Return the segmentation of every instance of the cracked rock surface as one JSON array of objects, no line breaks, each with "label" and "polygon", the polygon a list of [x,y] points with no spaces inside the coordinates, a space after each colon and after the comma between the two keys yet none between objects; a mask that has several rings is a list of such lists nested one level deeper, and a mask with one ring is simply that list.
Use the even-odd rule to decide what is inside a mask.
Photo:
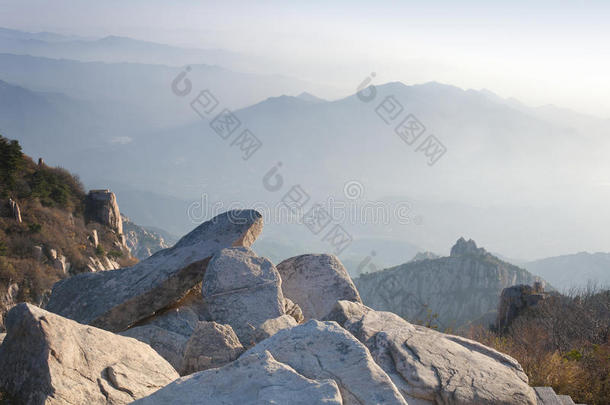
[{"label": "cracked rock surface", "polygon": [[243,356],[269,351],[276,360],[288,365],[304,376],[311,379],[331,379],[335,380],[340,390],[344,405],[391,404],[407,404],[389,377],[373,360],[367,348],[364,346],[349,333],[334,322],[322,322],[311,320],[305,324],[282,330],[248,350]]},{"label": "cracked rock surface", "polygon": [[410,405],[428,404],[465,405],[477,404],[484,405],[498,404],[503,405],[537,405],[534,390],[528,386],[528,379],[518,362],[512,358],[476,342],[456,336],[440,333],[431,329],[411,324],[391,312],[375,311],[361,304],[340,300],[326,319],[336,321],[367,346],[376,362],[386,371]]},{"label": "cracked rock surface", "polygon": [[19,403],[38,404],[125,404],[150,394],[179,377],[171,365],[147,345],[136,340],[72,321],[29,304],[22,303],[13,308],[7,315],[7,335],[0,349],[0,387]]},{"label": "cracked rock surface", "polygon": [[331,380],[316,380],[305,378],[290,367],[275,360],[270,353],[263,352],[241,357],[237,360],[223,367],[200,372],[180,379],[151,395],[134,403],[138,405],[162,405],[179,403],[183,405],[194,405],[198,404],[215,405],[238,404],[242,405],[253,404],[261,405],[266,404],[317,405],[342,405],[342,399],[335,381]]}]

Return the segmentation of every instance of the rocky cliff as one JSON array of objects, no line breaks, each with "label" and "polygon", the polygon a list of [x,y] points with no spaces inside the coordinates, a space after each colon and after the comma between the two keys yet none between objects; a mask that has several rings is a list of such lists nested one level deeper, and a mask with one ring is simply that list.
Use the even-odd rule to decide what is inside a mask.
[{"label": "rocky cliff", "polygon": [[460,238],[452,248],[450,256],[434,259],[425,259],[411,262],[375,273],[365,274],[354,280],[364,304],[378,310],[393,312],[410,321],[435,325],[442,329],[460,327],[470,322],[489,324],[494,322],[497,311],[498,300],[503,289],[516,284],[532,284],[538,279],[525,270],[502,261],[476,245],[474,241]]},{"label": "rocky cliff", "polygon": [[527,285],[517,285],[506,288],[502,291],[498,307],[498,312],[495,324],[495,328],[500,332],[506,330],[510,325],[514,319],[523,313],[529,308],[533,307],[548,298],[549,294],[545,292],[542,282],[535,282],[533,286]]},{"label": "rocky cliff", "polygon": [[123,233],[124,231],[126,245],[131,252],[131,254],[139,260],[143,260],[149,257],[158,251],[171,247],[175,242],[175,238],[164,236],[158,231],[141,226],[136,224],[127,217],[122,214]]}]

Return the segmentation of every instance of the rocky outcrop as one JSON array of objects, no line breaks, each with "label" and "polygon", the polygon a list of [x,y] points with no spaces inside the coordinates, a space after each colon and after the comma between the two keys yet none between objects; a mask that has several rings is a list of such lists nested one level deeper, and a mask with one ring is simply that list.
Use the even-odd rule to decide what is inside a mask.
[{"label": "rocky outcrop", "polygon": [[537,305],[546,299],[549,295],[544,292],[544,288],[542,282],[535,282],[533,286],[525,285],[517,285],[506,288],[502,291],[498,307],[498,313],[495,326],[498,331],[504,331],[510,326],[514,319],[528,309]]},{"label": "rocky outcrop", "polygon": [[[448,328],[458,328],[470,322],[486,322],[482,325],[487,327],[496,317],[500,294],[504,288],[517,284],[533,284],[538,278],[525,270],[502,261],[481,248],[477,248],[474,242],[460,239],[452,249],[452,255],[448,257],[412,262],[374,273],[361,275],[354,281],[364,304],[377,310],[390,311],[412,322],[424,323],[431,322],[442,330]],[[438,318],[432,319],[434,314],[438,314]]]},{"label": "rocky outcrop", "polygon": [[262,353],[243,356],[238,360],[223,367],[197,373],[178,380],[150,396],[135,402],[136,405],[162,405],[178,403],[186,405],[204,404],[209,405],[242,404],[278,404],[311,405],[323,404],[330,405],[342,405],[342,400],[339,391],[335,382],[331,380],[322,380],[318,381],[306,378],[288,366],[277,361],[267,351]]},{"label": "rocky outcrop", "polygon": [[106,256],[98,257],[91,256],[87,258],[86,269],[90,272],[98,272],[112,270],[116,270],[120,268],[120,265],[114,260],[110,259]]},{"label": "rocky outcrop", "polygon": [[467,241],[461,236],[456,242],[456,243],[451,249],[450,256],[460,256],[469,255],[480,256],[484,256],[488,254],[484,248],[479,248],[474,240],[470,239]]},{"label": "rocky outcrop", "polygon": [[335,380],[340,390],[344,405],[393,404],[407,405],[405,401],[386,373],[374,362],[368,350],[349,333],[334,322],[320,322],[316,320],[312,320],[304,324],[281,331],[247,351],[243,356],[254,354],[262,354],[267,351],[278,361],[288,365],[304,376],[311,379],[331,379]]},{"label": "rocky outcrop", "polygon": [[248,247],[222,249],[211,259],[204,277],[202,287],[202,296],[206,304],[211,320],[221,323],[231,325],[242,343],[246,346],[250,346],[255,343],[255,332],[265,321],[284,315],[284,300],[281,288],[281,280],[278,272],[274,265],[267,259],[258,256]]},{"label": "rocky outcrop", "polygon": [[151,256],[158,251],[169,248],[172,244],[165,240],[162,235],[156,232],[135,224],[129,218],[122,216],[124,234],[127,246],[131,252],[132,255],[140,260],[143,260]]},{"label": "rocky outcrop", "polygon": [[456,336],[439,333],[431,329],[410,324],[396,315],[388,312],[375,311],[361,304],[341,300],[327,318],[336,321],[367,346],[376,362],[387,372],[405,398],[410,404],[485,405],[499,404],[512,405],[536,405],[535,393],[528,385],[528,380],[520,365],[512,358],[473,341]]},{"label": "rocky outcrop", "polygon": [[337,257],[333,255],[323,254],[307,254],[288,259],[280,263],[277,267],[282,279],[282,288],[284,295],[301,307],[305,320],[314,319],[321,319],[330,312],[338,300],[346,300],[361,302],[360,296],[346,270]]},{"label": "rocky outcrop", "polygon": [[186,375],[212,368],[220,367],[237,359],[245,350],[231,326],[219,324],[215,322],[199,322],[194,332],[186,344],[184,351],[184,361],[181,374]]},{"label": "rocky outcrop", "polygon": [[0,348],[0,389],[14,398],[17,403],[38,404],[125,404],[150,394],[179,377],[177,371],[146,344],[89,326],[83,325],[31,305],[22,303],[12,309],[7,316],[7,335]]},{"label": "rocky outcrop", "polygon": [[20,208],[17,202],[9,198],[8,202],[11,216],[19,223],[23,222],[22,221]]},{"label": "rocky outcrop", "polygon": [[85,216],[87,222],[91,221],[96,222],[108,227],[113,230],[119,235],[123,234],[123,225],[116,197],[116,195],[109,190],[106,189],[102,190],[92,190],[89,192],[85,201]]},{"label": "rocky outcrop", "polygon": [[92,325],[112,331],[120,331],[147,317],[179,300],[203,278],[208,262],[214,253],[224,248],[235,246],[250,246],[262,230],[262,217],[258,212],[251,210],[243,210],[224,213],[201,225],[184,237],[174,247],[159,252],[147,259],[131,267],[112,271],[81,274],[61,281],[55,284],[47,308],[51,311],[79,322]]}]

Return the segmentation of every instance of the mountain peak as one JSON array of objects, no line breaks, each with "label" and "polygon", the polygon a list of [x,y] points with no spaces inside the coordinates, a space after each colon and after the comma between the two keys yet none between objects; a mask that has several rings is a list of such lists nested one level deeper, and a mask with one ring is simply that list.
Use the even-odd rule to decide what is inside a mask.
[{"label": "mountain peak", "polygon": [[327,101],[314,95],[310,93],[306,92],[303,92],[296,96],[296,98],[306,101],[313,102],[324,102]]},{"label": "mountain peak", "polygon": [[478,256],[483,255],[487,253],[485,249],[477,247],[476,242],[470,238],[467,242],[463,237],[460,237],[455,244],[451,249],[450,256],[454,257],[469,254],[477,255]]}]

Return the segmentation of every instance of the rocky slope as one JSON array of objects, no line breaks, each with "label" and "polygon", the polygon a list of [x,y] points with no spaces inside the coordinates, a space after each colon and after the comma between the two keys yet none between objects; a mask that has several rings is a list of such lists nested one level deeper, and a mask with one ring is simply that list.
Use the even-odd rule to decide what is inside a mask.
[{"label": "rocky slope", "polygon": [[80,274],[57,283],[45,309],[22,303],[8,312],[7,333],[0,347],[0,398],[28,404],[84,403],[93,404],[171,404],[250,404],[273,403],[362,405],[385,404],[445,405],[498,404],[536,405],[536,395],[516,360],[475,342],[411,324],[394,314],[376,311],[363,305],[345,269],[336,257],[327,255],[307,255],[291,258],[277,266],[249,249],[262,230],[262,217],[257,211],[227,211],[198,227],[169,249],[165,249],[134,266],[105,272]]},{"label": "rocky slope", "polygon": [[119,209],[115,195],[107,190],[99,190],[86,193],[78,178],[63,169],[50,167],[40,158],[37,163],[22,153],[20,143],[0,137],[0,331],[3,330],[3,316],[7,310],[18,302],[28,302],[40,305],[46,301],[52,284],[61,279],[78,273],[111,270],[137,263],[125,243]]},{"label": "rocky slope", "polygon": [[414,261],[375,273],[365,274],[354,280],[364,304],[378,310],[393,312],[410,321],[438,326],[442,330],[449,328],[458,328],[470,322],[478,322],[487,325],[495,320],[499,297],[504,288],[517,284],[532,284],[538,279],[525,270],[502,261],[477,246],[474,241],[460,238],[452,248],[450,256],[434,259],[426,259]]},{"label": "rocky slope", "polygon": [[125,236],[127,246],[130,250],[132,255],[139,260],[143,260],[149,257],[158,251],[171,247],[176,242],[172,236],[165,236],[159,231],[138,225],[122,214],[123,231]]}]

